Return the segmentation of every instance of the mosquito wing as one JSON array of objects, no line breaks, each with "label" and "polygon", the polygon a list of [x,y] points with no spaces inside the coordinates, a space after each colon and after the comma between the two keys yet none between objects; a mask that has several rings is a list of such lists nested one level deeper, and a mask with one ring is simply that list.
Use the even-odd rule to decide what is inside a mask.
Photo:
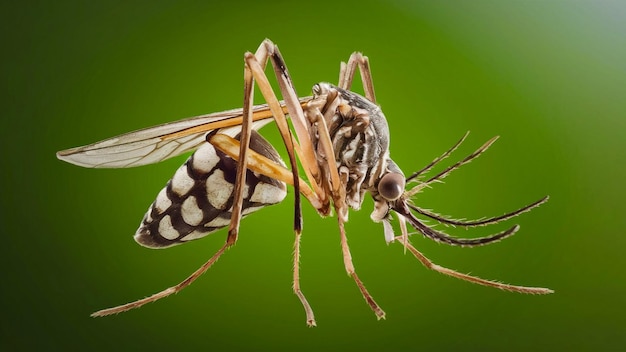
[{"label": "mosquito wing", "polygon": [[[57,152],[57,157],[61,160],[80,166],[92,168],[125,168],[157,163],[167,159],[198,148],[205,140],[205,135],[212,130],[221,129],[221,133],[234,137],[241,130],[242,116],[242,108],[198,116],[135,131],[124,134],[88,145],[69,149]],[[272,121],[272,114],[268,106],[264,105],[253,106],[253,129],[257,130]],[[310,97],[300,98],[302,105],[311,98]],[[284,112],[287,113],[285,104],[281,101]]]}]

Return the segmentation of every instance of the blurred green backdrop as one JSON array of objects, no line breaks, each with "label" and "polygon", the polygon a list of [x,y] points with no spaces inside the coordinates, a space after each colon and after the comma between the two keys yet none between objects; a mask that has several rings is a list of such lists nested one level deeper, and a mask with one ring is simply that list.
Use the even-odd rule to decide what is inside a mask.
[{"label": "blurred green backdrop", "polygon": [[[2,247],[2,320],[0,344],[3,350],[284,350],[626,350],[625,210],[626,66],[626,3],[617,1],[363,1],[342,2],[321,0],[314,2],[29,1],[0,5],[2,36]],[[418,205],[446,214],[470,218],[500,214],[549,194],[551,202],[517,220],[523,226],[519,234],[501,243],[474,249],[452,248],[415,236],[412,242],[436,263],[483,277],[519,284],[552,287],[557,293],[550,296],[525,296],[472,285],[428,271],[398,245],[385,245],[381,226],[370,221],[371,202],[352,214],[347,229],[358,274],[387,313],[387,321],[377,321],[344,271],[335,219],[321,219],[306,205],[302,260],[302,286],[316,313],[319,327],[307,330],[300,302],[291,292],[292,198],[245,219],[239,242],[204,277],[178,295],[125,314],[95,320],[88,315],[95,310],[141,298],[180,281],[206,260],[225,240],[225,233],[164,251],[149,250],[136,245],[131,237],[149,204],[185,157],[135,169],[89,170],[57,161],[54,152],[147,126],[242,105],[242,53],[255,50],[265,36],[280,45],[300,95],[306,95],[317,81],[336,81],[340,62],[358,49],[370,57],[378,98],[391,126],[393,159],[408,173],[418,169],[452,145],[467,129],[473,132],[455,157],[462,158],[495,134],[502,137],[486,155],[418,197]],[[504,229],[509,223],[490,229],[448,229],[454,235],[477,236]],[[262,132],[276,142],[275,130],[266,127]]]}]

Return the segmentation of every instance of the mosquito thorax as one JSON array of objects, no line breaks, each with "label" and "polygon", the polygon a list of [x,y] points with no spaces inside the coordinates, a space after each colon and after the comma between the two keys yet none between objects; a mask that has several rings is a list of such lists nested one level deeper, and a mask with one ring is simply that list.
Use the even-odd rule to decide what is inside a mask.
[{"label": "mosquito thorax", "polygon": [[[331,141],[336,164],[339,174],[347,180],[345,201],[351,209],[360,209],[366,192],[378,194],[377,186],[380,179],[386,171],[389,154],[389,131],[386,119],[379,106],[361,95],[326,82],[321,82],[313,86],[312,90],[314,95],[304,108],[304,112],[310,124],[311,139],[316,150],[319,166],[324,170],[327,166],[326,152],[320,147],[320,131],[319,120],[323,118]],[[385,194],[393,198],[392,192],[386,190]]]}]

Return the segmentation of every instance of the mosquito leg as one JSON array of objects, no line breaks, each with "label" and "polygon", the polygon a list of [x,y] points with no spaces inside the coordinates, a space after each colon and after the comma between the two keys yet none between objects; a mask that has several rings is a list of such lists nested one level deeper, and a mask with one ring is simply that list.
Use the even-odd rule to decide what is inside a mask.
[{"label": "mosquito leg", "polygon": [[351,85],[352,79],[351,77],[349,81],[349,85],[347,82],[348,80],[348,76],[354,77],[353,76],[353,71],[351,74],[347,72],[348,68],[347,64],[344,61],[340,62],[340,69],[338,82],[337,86],[343,89],[348,89],[344,87],[352,86]]},{"label": "mosquito leg", "polygon": [[[293,175],[289,170],[250,149],[247,164],[249,169],[260,174],[291,184],[293,181]],[[316,326],[314,315],[311,307],[300,288],[299,271],[300,246],[301,232],[295,230],[293,279],[293,288],[294,292],[300,300],[305,310],[307,321],[307,325],[310,327]],[[221,134],[215,134],[210,136],[206,139],[219,150],[230,156],[235,160],[239,158],[238,152],[239,148],[238,141],[229,136]],[[311,203],[317,209],[322,206],[316,196],[316,195],[302,179],[298,179],[300,186],[300,191]]]},{"label": "mosquito leg", "polygon": [[300,300],[304,308],[306,315],[307,324],[310,328],[316,326],[316,323],[313,311],[310,305],[301,290],[300,285],[299,271],[300,255],[300,248],[301,232],[296,231],[295,236],[294,248],[293,269],[293,290],[296,295]]},{"label": "mosquito leg", "polygon": [[[285,63],[276,45],[268,39],[265,39],[260,46],[255,55],[247,53],[245,57],[246,63],[250,68],[265,99],[274,114],[274,118],[280,131],[287,131],[288,127],[285,115],[279,107],[278,101],[264,72],[265,66],[268,60],[271,60],[287,110],[290,116],[303,153],[299,155],[305,166],[311,170],[311,174],[317,179],[319,174],[319,169],[317,165],[312,145],[308,135],[308,130],[306,120],[302,108],[302,104],[296,93]],[[283,135],[284,143],[288,145],[288,142]]]},{"label": "mosquito leg", "polygon": [[254,88],[254,80],[251,72],[249,68],[245,66],[244,73],[244,97],[242,117],[242,127],[240,137],[239,157],[233,194],[233,201],[231,217],[228,232],[227,242],[235,243],[237,239],[240,223],[242,216],[242,209],[247,170],[247,165],[252,127],[252,117]]},{"label": "mosquito leg", "polygon": [[92,317],[97,317],[106,316],[123,312],[140,307],[148,303],[154,302],[162,298],[164,298],[180,291],[191,284],[212,266],[220,257],[224,253],[226,249],[233,245],[235,243],[228,241],[204,264],[187,278],[178,284],[145,298],[126,304],[106,309],[100,310],[91,314]]},{"label": "mosquito leg", "polygon": [[343,89],[350,90],[357,67],[360,69],[361,76],[366,98],[372,102],[376,103],[375,93],[374,90],[371,72],[367,56],[363,56],[360,52],[354,52],[350,57],[347,64],[341,62],[339,82],[338,86]]},{"label": "mosquito leg", "polygon": [[[247,164],[251,170],[287,183],[293,182],[293,176],[291,172],[282,166],[251,150],[250,151],[249,160]],[[293,279],[293,288],[294,292],[301,302],[305,310],[307,323],[310,328],[316,325],[313,311],[300,288],[299,269],[300,247],[301,232],[295,230]],[[210,136],[207,140],[211,143],[218,149],[235,159],[239,157],[236,153],[239,149],[237,140],[228,136],[219,134],[215,134],[214,136]],[[299,179],[301,185],[300,189],[303,193],[311,202],[314,206],[318,206],[316,196],[313,192],[303,180]]]},{"label": "mosquito leg", "polygon": [[[287,109],[292,119],[293,125],[301,145],[302,154],[300,155],[305,167],[314,178],[311,183],[317,187],[319,180],[319,171],[306,125],[302,107],[288,74],[286,66],[276,46],[270,40],[264,40],[254,56],[250,53],[245,53],[245,63],[246,97],[251,96],[252,86],[255,79],[259,88],[271,110],[286,147],[289,156],[291,167],[292,183],[295,188],[295,202],[294,229],[296,235],[294,259],[294,291],[302,303],[306,313],[308,326],[315,326],[315,319],[311,308],[300,288],[299,277],[299,250],[302,225],[300,202],[300,192],[308,188],[301,189],[296,158],[296,145],[279,102],[264,72],[264,66],[269,58],[271,59]],[[242,161],[250,151],[246,149],[244,155],[244,147],[242,142],[239,155],[239,165],[247,166],[247,161]],[[318,196],[316,200],[323,199],[324,194],[316,188]],[[252,120],[251,113],[244,114],[244,120],[248,115],[248,120]],[[318,211],[323,210],[323,206],[315,204]],[[246,101],[249,105],[249,110],[252,106],[252,101]],[[261,163],[261,166],[268,166],[272,163]]]},{"label": "mosquito leg", "polygon": [[381,319],[385,319],[385,313],[375,301],[371,295],[367,290],[362,282],[357,275],[353,264],[351,255],[349,247],[347,241],[347,237],[345,232],[344,221],[339,217],[338,221],[339,225],[341,240],[341,245],[343,257],[345,268],[349,276],[351,276],[357,285],[364,298],[379,320]]},{"label": "mosquito leg", "polygon": [[[280,104],[274,93],[264,72],[255,55],[249,53],[245,53],[246,71],[250,71],[252,76],[257,80],[259,89],[260,89],[274,116],[275,121],[283,139],[290,161],[290,165],[294,176],[295,198],[294,230],[301,231],[302,227],[301,216],[301,210],[299,194],[299,183],[295,181],[298,179],[298,169],[295,154],[293,138]],[[262,45],[259,50],[266,48]]]},{"label": "mosquito leg", "polygon": [[[321,185],[321,174],[312,142],[310,138],[308,124],[303,111],[303,107],[297,95],[284,60],[277,46],[270,41],[266,39],[263,43],[268,53],[268,57],[271,61],[279,86],[282,95],[289,114],[301,148],[301,152],[300,157],[305,169],[308,169],[311,176],[310,180],[320,199],[324,199],[326,195],[323,191]],[[265,76],[251,64],[252,68],[260,87],[265,86],[267,94],[274,94]],[[284,119],[284,115],[280,116],[275,116],[276,119]],[[265,91],[263,95],[267,98]]]},{"label": "mosquito leg", "polygon": [[473,283],[485,286],[492,287],[508,291],[531,294],[549,294],[554,292],[553,290],[546,288],[531,287],[512,285],[489,280],[482,279],[471,275],[459,273],[459,272],[440,266],[434,263],[425,256],[401,236],[397,236],[396,239],[407,249],[427,268],[452,277]]},{"label": "mosquito leg", "polygon": [[319,138],[319,143],[326,157],[327,167],[330,174],[331,190],[334,195],[333,199],[337,199],[342,185],[338,171],[338,166],[334,157],[334,152],[332,142],[326,122],[330,120],[336,109],[340,101],[339,99],[335,99],[329,104],[329,108],[325,112],[326,115],[322,115],[320,111],[316,109],[314,112],[315,123],[317,123]]}]

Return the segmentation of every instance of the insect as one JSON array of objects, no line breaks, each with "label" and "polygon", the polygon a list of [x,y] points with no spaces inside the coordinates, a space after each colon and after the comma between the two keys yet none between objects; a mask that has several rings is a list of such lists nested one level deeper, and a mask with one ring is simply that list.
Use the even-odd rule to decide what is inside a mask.
[{"label": "insect", "polygon": [[[350,208],[359,210],[367,192],[375,202],[371,220],[382,224],[386,242],[398,242],[428,268],[456,278],[509,291],[534,294],[553,293],[551,289],[504,284],[468,275],[434,264],[408,241],[407,221],[416,231],[433,240],[451,245],[478,246],[496,242],[512,235],[519,229],[518,225],[490,236],[470,239],[456,238],[425,224],[416,214],[444,224],[465,227],[485,226],[513,218],[546,202],[547,196],[524,207],[500,216],[474,221],[453,220],[419,207],[412,200],[418,192],[443,179],[453,171],[475,159],[491,146],[497,137],[492,138],[470,155],[433,176],[425,178],[426,173],[452,153],[467,138],[467,133],[451,148],[422,169],[406,177],[389,155],[389,131],[386,119],[376,102],[368,58],[357,52],[352,54],[347,63],[341,63],[338,85],[319,83],[314,86],[312,96],[298,98],[283,58],[276,45],[266,38],[254,54],[247,52],[245,56],[243,108],[195,117],[132,132],[91,144],[58,152],[59,159],[81,166],[99,168],[126,168],[154,163],[191,151],[195,151],[177,171],[149,208],[134,237],[139,244],[152,248],[164,248],[197,239],[228,226],[227,241],[208,261],[182,282],[153,295],[130,303],[95,312],[91,316],[104,316],[130,310],[178,292],[189,285],[213,265],[222,254],[237,241],[240,221],[245,216],[266,206],[280,202],[285,198],[287,184],[294,187],[294,218],[293,291],[304,306],[307,326],[316,326],[313,311],[300,287],[299,264],[302,229],[301,195],[305,197],[321,216],[336,214],[345,269],[378,319],[385,318],[385,314],[358,276],[353,265],[344,225],[347,221]],[[276,123],[289,157],[289,169],[272,145],[255,131],[272,121]],[[265,67],[269,61],[272,65],[283,100],[279,101],[265,74]],[[361,74],[365,97],[349,91],[357,69]],[[252,105],[255,81],[266,102],[266,105]],[[402,235],[396,236],[391,222],[394,213]],[[301,178],[298,168],[298,160],[304,173]],[[287,124],[287,117],[291,118],[292,128]],[[407,189],[409,182],[416,184]]]}]

